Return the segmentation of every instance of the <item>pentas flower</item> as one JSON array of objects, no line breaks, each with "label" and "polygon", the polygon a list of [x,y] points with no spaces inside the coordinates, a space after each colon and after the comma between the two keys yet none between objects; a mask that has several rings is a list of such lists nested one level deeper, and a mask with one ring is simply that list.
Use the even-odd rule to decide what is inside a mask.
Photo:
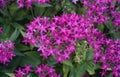
[{"label": "pentas flower", "polygon": [[53,17],[50,21],[49,19],[44,17],[42,18],[39,17],[34,19],[34,21],[29,24],[31,25],[28,25],[26,34],[25,35],[24,41],[25,43],[29,43],[34,46],[37,46],[39,51],[43,52],[40,55],[46,58],[50,57],[48,56],[52,56],[56,57],[56,61],[62,63],[63,60],[67,60],[70,59],[70,54],[72,54],[75,50],[75,42],[78,40],[82,39],[86,39],[90,37],[92,32],[91,33],[93,26],[87,19],[86,20],[83,16],[79,16],[75,14],[64,14],[62,15]]},{"label": "pentas flower", "polygon": [[37,2],[39,4],[44,4],[48,2],[50,2],[50,0],[17,0],[18,8],[23,8],[24,7],[31,8],[32,7],[32,3],[35,2]]},{"label": "pentas flower", "polygon": [[19,66],[19,69],[15,71],[16,73],[15,72],[15,77],[24,77],[25,74]]},{"label": "pentas flower", "polygon": [[29,65],[25,64],[25,67],[21,68],[20,66],[16,71],[15,69],[15,77],[27,77],[30,72],[34,72],[38,74],[39,76],[40,77],[60,77],[60,75],[57,75],[55,69],[51,66],[46,65],[48,64],[41,64],[40,66],[36,66],[36,70],[32,70],[32,65]]},{"label": "pentas flower", "polygon": [[111,14],[114,18],[113,23],[115,26],[119,26],[120,24],[120,12],[115,11],[111,11]]},{"label": "pentas flower", "polygon": [[17,7],[21,8],[25,7],[24,6],[28,8],[31,8],[32,6],[32,2],[36,1],[34,0],[17,0],[17,4],[20,6]]},{"label": "pentas flower", "polygon": [[28,74],[29,73],[33,71],[32,69],[32,65],[25,65],[25,67],[23,68],[18,67],[20,68],[16,70],[15,71],[15,77],[26,77]]},{"label": "pentas flower", "polygon": [[[103,23],[108,21],[109,20],[113,19],[113,23],[115,26],[119,26],[120,25],[119,20],[120,15],[119,10],[118,12],[116,7],[117,1],[119,4],[120,1],[118,0],[116,0],[116,5],[114,0],[93,0],[95,1],[89,0],[83,0],[83,2],[82,2],[84,6],[88,7],[86,13],[86,17],[90,19],[89,20],[92,22],[95,22],[99,24],[103,24]],[[114,12],[116,13],[111,13]]]},{"label": "pentas flower", "polygon": [[48,2],[50,2],[50,0],[38,0],[35,2],[38,2],[38,4],[44,4]]},{"label": "pentas flower", "polygon": [[61,76],[56,74],[56,70],[52,68],[54,67],[50,66],[46,65],[48,64],[42,64],[42,65],[35,67],[37,68],[35,72],[40,75],[38,76],[41,77],[59,77]]},{"label": "pentas flower", "polygon": [[0,63],[6,64],[6,63],[10,62],[15,55],[14,52],[14,43],[10,42],[11,41],[7,41],[4,43],[5,42],[0,42]]},{"label": "pentas flower", "polygon": [[6,0],[0,0],[0,7],[3,8],[6,6]]},{"label": "pentas flower", "polygon": [[94,26],[89,19],[90,18],[85,18],[82,16],[81,16],[74,14],[64,14],[60,16],[55,16],[51,19],[49,21],[49,19],[45,17],[39,18],[41,17],[36,18],[28,25],[24,40],[25,43],[29,43],[34,46],[38,47],[38,51],[41,51],[42,53],[40,55],[46,58],[47,58],[50,56],[54,56],[56,59],[56,61],[62,63],[63,60],[67,60],[70,59],[70,55],[75,51],[76,44],[74,43],[78,40],[85,40],[87,41],[89,46],[93,46],[92,47],[94,51],[94,60],[97,64],[97,62],[101,62],[102,63],[102,67],[101,67],[103,70],[101,74],[105,76],[108,69],[109,68],[113,69],[112,70],[112,72],[115,77],[119,77],[119,72],[120,70],[115,68],[119,68],[120,54],[120,40],[114,40],[106,38],[104,34],[101,33],[98,29],[94,28]]},{"label": "pentas flower", "polygon": [[115,77],[119,77],[120,75],[120,69],[115,70],[117,69],[115,68],[119,68],[120,62],[119,64],[120,58],[120,40],[114,40],[106,38],[103,34],[100,33],[96,35],[100,35],[95,37],[97,38],[94,39],[94,41],[90,40],[88,41],[92,41],[88,44],[92,46],[94,50],[94,54],[93,54],[95,58],[94,57],[94,61],[98,63],[98,62],[102,63],[102,66],[101,67],[103,70],[101,74],[104,76],[106,76],[107,72],[107,71],[109,68],[112,69],[112,73]]},{"label": "pentas flower", "polygon": [[112,72],[115,76],[116,77],[120,77],[120,64],[118,64],[118,65],[114,67]]},{"label": "pentas flower", "polygon": [[94,60],[97,64],[98,62],[102,63],[101,69],[102,67],[103,71],[101,73],[101,75],[106,76],[107,74],[108,69],[111,69],[112,73],[115,77],[120,77],[120,68],[119,70],[120,66],[120,61],[119,63],[120,59],[120,40],[117,40],[113,39],[115,40],[107,38],[106,37],[106,36],[100,32],[99,31],[99,30],[93,27],[91,30],[91,34],[90,32],[89,35],[85,36],[87,37],[87,41],[89,46],[93,46],[92,47],[94,51],[94,52],[93,56],[95,57]]},{"label": "pentas flower", "polygon": [[[106,49],[105,49],[105,53],[103,54],[101,53],[101,56],[103,55],[104,56],[104,59],[101,59],[102,62],[103,62],[104,65],[106,65],[107,64],[109,66],[109,68],[111,68],[112,69],[113,75],[115,75],[115,77],[119,77],[120,76],[120,69],[119,69],[120,67],[119,66],[120,65],[120,62],[119,61],[120,61],[120,40],[108,40],[111,41],[109,43],[106,42],[107,41],[107,39],[105,40],[105,43],[106,43]],[[118,72],[118,74],[116,74],[114,72]],[[116,66],[118,70],[115,70],[116,69]],[[105,70],[107,70],[106,68]],[[104,63],[104,62],[106,62]],[[105,64],[105,63],[107,63]]]}]

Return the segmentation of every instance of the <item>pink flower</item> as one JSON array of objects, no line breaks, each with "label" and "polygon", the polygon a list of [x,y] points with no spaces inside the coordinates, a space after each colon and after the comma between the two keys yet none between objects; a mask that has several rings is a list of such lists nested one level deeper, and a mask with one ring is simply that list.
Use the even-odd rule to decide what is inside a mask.
[{"label": "pink flower", "polygon": [[19,69],[14,72],[16,72],[15,77],[24,77],[24,73],[25,74],[19,66]]},{"label": "pink flower", "polygon": [[6,5],[6,0],[0,0],[0,7],[4,8]]},{"label": "pink flower", "polygon": [[33,65],[25,65],[25,69],[24,67],[23,70],[27,75],[29,72],[32,72],[32,68],[31,70],[32,66]]},{"label": "pink flower", "polygon": [[15,71],[15,77],[26,77],[28,74],[29,73],[33,71],[31,68],[32,68],[32,65],[25,65],[25,67],[23,68],[18,67],[20,68],[16,70]]},{"label": "pink flower", "polygon": [[35,67],[37,68],[35,72],[39,74],[40,77],[60,77],[60,75],[58,75],[54,72],[56,72],[54,68],[53,70],[53,67],[49,66],[46,64],[42,64],[42,65]]},{"label": "pink flower", "polygon": [[[83,2],[82,2],[84,6],[88,6],[87,7],[86,13],[87,11],[86,16],[89,20],[89,21],[94,22],[95,22],[101,25],[102,24],[109,21],[110,19],[114,19],[112,21],[115,26],[119,26],[120,24],[119,20],[120,22],[120,15],[118,10],[117,9],[118,5],[117,7],[115,7],[117,4],[114,4],[114,0],[96,0],[92,2],[91,0],[83,0]],[[116,3],[119,2],[117,3],[120,4],[120,0],[116,0]]]},{"label": "pink flower", "polygon": [[72,0],[72,2],[76,4],[78,0]]},{"label": "pink flower", "polygon": [[37,2],[39,4],[44,4],[50,2],[50,0],[17,0],[18,8],[24,8],[22,7],[32,8],[32,4],[33,2]]},{"label": "pink flower", "polygon": [[[86,39],[88,40],[93,36],[94,38],[94,34],[97,30],[94,29],[92,24],[85,18],[83,16],[79,16],[76,14],[64,14],[60,16],[54,16],[51,20],[47,20],[49,19],[45,17],[40,18],[40,17],[34,19],[27,27],[27,29],[24,40],[25,43],[29,43],[38,47],[38,50],[42,52],[40,55],[46,58],[50,57],[48,56],[52,56],[56,57],[56,61],[62,63],[63,60],[67,60],[70,59],[70,55],[74,52],[75,52],[75,46],[76,46],[75,42],[78,40]],[[96,44],[95,48],[97,46]],[[95,32],[92,32],[93,31]]]},{"label": "pink flower", "polygon": [[6,64],[7,63],[11,61],[9,60],[13,60],[11,59],[15,56],[14,51],[14,43],[10,42],[11,41],[6,41],[6,43],[2,42],[0,42],[0,63]]}]

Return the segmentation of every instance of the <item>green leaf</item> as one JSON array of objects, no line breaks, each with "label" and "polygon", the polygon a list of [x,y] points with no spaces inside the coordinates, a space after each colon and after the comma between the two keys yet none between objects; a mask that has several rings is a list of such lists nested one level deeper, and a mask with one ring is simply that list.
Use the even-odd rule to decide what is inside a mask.
[{"label": "green leaf", "polygon": [[36,8],[32,9],[34,12],[34,14],[37,18],[37,16],[41,16],[45,13],[46,9],[47,8],[40,7],[42,8],[38,7],[34,7]]},{"label": "green leaf", "polygon": [[39,7],[52,7],[52,5],[48,4],[49,3],[43,4],[33,3],[34,6]]},{"label": "green leaf", "polygon": [[14,51],[14,53],[18,56],[24,56],[23,52],[22,54],[15,46]]},{"label": "green leaf", "polygon": [[25,28],[21,25],[17,23],[12,23],[12,25],[13,27],[18,29],[21,30],[25,30]]},{"label": "green leaf", "polygon": [[92,47],[89,47],[86,54],[86,60],[93,60],[94,56],[93,55],[93,51]]},{"label": "green leaf", "polygon": [[8,38],[9,37],[8,33],[9,34],[11,28],[10,25],[6,24],[4,25],[3,26],[3,32],[6,38],[7,37]]},{"label": "green leaf", "polygon": [[21,51],[25,51],[30,50],[30,47],[27,46],[23,44],[16,44],[16,46],[17,50]]},{"label": "green leaf", "polygon": [[113,30],[114,28],[114,27],[111,22],[107,22],[106,24],[105,22],[106,27],[110,30]]},{"label": "green leaf", "polygon": [[104,29],[104,25],[97,25],[97,27],[102,33]]},{"label": "green leaf", "polygon": [[[74,69],[71,69],[69,77],[77,77],[75,71]],[[82,77],[80,76],[79,76],[78,77]]]},{"label": "green leaf", "polygon": [[86,63],[81,63],[76,69],[76,77],[82,77],[86,70],[86,65],[87,67]]},{"label": "green leaf", "polygon": [[16,3],[12,3],[10,7],[9,6],[10,14],[13,15],[14,15],[16,10],[18,9],[17,4]]},{"label": "green leaf", "polygon": [[93,67],[89,66],[88,66],[87,70],[89,74],[90,75],[96,74],[95,73],[95,71]]},{"label": "green leaf", "polygon": [[110,74],[106,77],[114,77],[112,76],[114,75]]},{"label": "green leaf", "polygon": [[4,73],[0,73],[0,77],[11,77],[9,76],[8,75]]},{"label": "green leaf", "polygon": [[26,77],[39,77],[34,75],[36,74],[30,73],[28,73],[30,74]]},{"label": "green leaf", "polygon": [[67,77],[70,70],[70,68],[68,66],[64,65],[63,66],[64,77]]},{"label": "green leaf", "polygon": [[69,60],[65,60],[67,61],[63,61],[63,64],[73,68],[73,65],[71,61]]},{"label": "green leaf", "polygon": [[16,40],[20,33],[18,29],[16,28],[14,32],[10,37],[9,40],[14,41]]},{"label": "green leaf", "polygon": [[32,64],[34,66],[39,65],[41,63],[39,53],[34,51],[30,51],[32,52],[26,52],[24,57],[23,55],[20,65],[20,66],[24,66],[26,64],[30,64],[28,65]]},{"label": "green leaf", "polygon": [[27,10],[19,9],[18,9],[14,15],[14,18],[13,16],[14,20],[18,21],[22,20],[28,16],[32,16],[30,15],[28,15],[28,11]]},{"label": "green leaf", "polygon": [[47,59],[47,64],[51,66],[56,65],[54,64],[58,64],[57,63],[55,59],[55,57],[51,56]]},{"label": "green leaf", "polygon": [[69,0],[63,0],[61,5],[62,5],[64,13],[65,12],[75,13],[76,8],[74,4]]},{"label": "green leaf", "polygon": [[120,39],[120,33],[115,33],[115,32],[111,34],[114,38],[119,39]]},{"label": "green leaf", "polygon": [[6,73],[7,75],[11,77],[15,77],[15,74],[13,73]]},{"label": "green leaf", "polygon": [[86,63],[85,61],[86,67],[86,72],[87,70],[90,75],[96,74],[95,73],[95,66],[96,66],[93,61],[87,61]]},{"label": "green leaf", "polygon": [[4,16],[8,16],[9,15],[7,10],[6,12],[6,9],[2,10],[3,9],[0,9],[0,13]]},{"label": "green leaf", "polygon": [[2,23],[4,19],[1,17],[0,18],[0,23]]}]

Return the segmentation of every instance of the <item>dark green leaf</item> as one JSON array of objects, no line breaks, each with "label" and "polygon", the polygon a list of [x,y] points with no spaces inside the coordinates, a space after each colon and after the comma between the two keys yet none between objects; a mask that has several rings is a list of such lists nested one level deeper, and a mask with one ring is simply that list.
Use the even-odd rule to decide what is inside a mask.
[{"label": "dark green leaf", "polygon": [[4,73],[0,73],[0,77],[11,77],[9,76],[8,75]]},{"label": "dark green leaf", "polygon": [[26,46],[28,45],[21,44],[17,44],[16,46],[17,50],[21,51],[25,51],[30,50],[30,47]]},{"label": "dark green leaf", "polygon": [[20,33],[18,29],[16,28],[12,35],[10,36],[9,40],[14,41],[16,40]]},{"label": "dark green leaf", "polygon": [[115,77],[111,74],[110,74],[106,77]]},{"label": "dark green leaf", "polygon": [[34,66],[39,65],[41,62],[40,58],[39,53],[35,51],[30,51],[32,52],[27,52],[26,51],[25,56],[22,57],[22,62],[21,60],[20,66],[24,66],[26,64],[30,64],[28,65],[32,64]]},{"label": "dark green leaf", "polygon": [[52,5],[48,4],[43,4],[33,3],[34,6],[42,8],[40,7],[52,7]]},{"label": "dark green leaf", "polygon": [[25,28],[21,25],[17,23],[12,23],[12,25],[13,27],[18,29],[21,30],[25,30]]},{"label": "dark green leaf", "polygon": [[[71,69],[69,77],[77,77],[74,69]],[[80,76],[79,75],[79,77],[80,77]]]},{"label": "dark green leaf", "polygon": [[86,70],[86,65],[87,67],[86,63],[83,63],[79,65],[76,70],[76,77],[82,77]]}]

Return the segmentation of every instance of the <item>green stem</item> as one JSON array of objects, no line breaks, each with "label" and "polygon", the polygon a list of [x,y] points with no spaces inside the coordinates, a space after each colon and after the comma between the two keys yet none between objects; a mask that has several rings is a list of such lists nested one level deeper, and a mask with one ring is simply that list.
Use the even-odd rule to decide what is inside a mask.
[{"label": "green stem", "polygon": [[33,18],[34,18],[34,15],[32,7],[30,10]]}]

